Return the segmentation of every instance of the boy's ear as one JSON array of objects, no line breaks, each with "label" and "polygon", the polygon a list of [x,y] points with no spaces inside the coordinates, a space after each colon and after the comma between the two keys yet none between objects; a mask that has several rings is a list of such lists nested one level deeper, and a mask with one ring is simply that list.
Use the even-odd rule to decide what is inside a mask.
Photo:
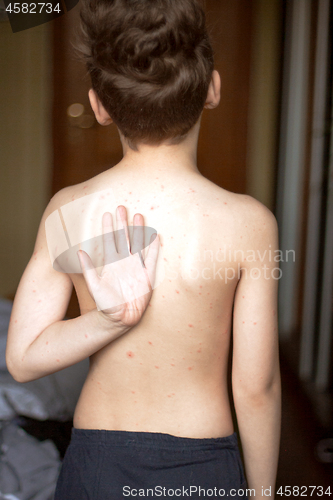
[{"label": "boy's ear", "polygon": [[215,69],[212,74],[212,76],[208,91],[207,98],[206,102],[204,107],[207,109],[212,109],[218,106],[219,102],[220,102],[221,90],[221,79],[219,74]]},{"label": "boy's ear", "polygon": [[96,93],[93,89],[90,89],[88,93],[89,98],[91,106],[95,115],[96,119],[100,125],[108,125],[113,122],[113,121],[109,115],[100,101]]}]

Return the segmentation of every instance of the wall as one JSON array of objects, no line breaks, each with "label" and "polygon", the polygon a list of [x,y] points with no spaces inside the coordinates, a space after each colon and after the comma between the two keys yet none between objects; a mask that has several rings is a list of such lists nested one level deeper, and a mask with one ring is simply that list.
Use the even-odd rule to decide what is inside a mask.
[{"label": "wall", "polygon": [[40,219],[50,196],[51,164],[51,104],[52,100],[51,75],[52,68],[50,36],[50,23],[13,34],[9,22],[0,22],[0,197],[0,296],[11,296],[15,293],[19,280],[32,252]]}]

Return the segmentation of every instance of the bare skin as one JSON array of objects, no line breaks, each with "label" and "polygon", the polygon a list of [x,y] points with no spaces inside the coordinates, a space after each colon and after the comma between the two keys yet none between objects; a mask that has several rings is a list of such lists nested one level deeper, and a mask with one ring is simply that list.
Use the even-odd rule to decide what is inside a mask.
[{"label": "bare skin", "polygon": [[[272,278],[272,270],[278,266],[269,253],[278,248],[276,220],[273,215],[262,205],[251,197],[231,193],[217,186],[202,176],[196,167],[196,149],[200,123],[198,123],[180,145],[152,147],[142,144],[137,152],[132,151],[123,139],[124,158],[118,165],[83,184],[66,188],[56,195],[45,215],[74,199],[109,188],[115,189],[127,212],[128,221],[133,221],[135,213],[143,214],[145,225],[156,228],[161,242],[166,276],[162,284],[154,290],[147,309],[137,324],[113,337],[111,341],[103,340],[101,348],[90,348],[90,369],[75,410],[74,424],[76,428],[161,432],[183,437],[204,438],[227,436],[234,432],[227,389],[227,365],[232,333],[233,338],[232,384],[233,394],[243,448],[249,488],[256,488],[259,499],[262,486],[274,489],[280,434],[280,382],[277,327],[277,280]],[[63,318],[74,285],[79,301],[82,317],[90,318],[83,326],[86,337],[96,337],[108,328],[97,311],[83,274],[66,275],[52,270],[42,228],[30,264],[31,273],[22,279],[20,286],[26,292],[18,292],[11,320],[7,357],[13,367],[19,364],[14,347],[16,338],[21,335],[27,345],[40,336],[45,327]],[[27,324],[40,305],[43,300],[43,320],[23,337],[17,324]],[[100,124],[107,125],[111,120],[94,93],[90,91],[91,103]],[[49,274],[53,284],[52,299],[48,299],[42,275],[34,289],[33,277],[38,268]],[[215,74],[208,94],[206,108],[215,107],[219,100],[219,80]],[[61,369],[74,361],[61,347],[54,354]],[[83,336],[65,347],[72,350],[86,340]],[[39,356],[48,348],[45,340],[38,349]],[[84,213],[78,223],[84,225],[90,213]],[[256,261],[247,257],[252,250],[256,255]]]}]

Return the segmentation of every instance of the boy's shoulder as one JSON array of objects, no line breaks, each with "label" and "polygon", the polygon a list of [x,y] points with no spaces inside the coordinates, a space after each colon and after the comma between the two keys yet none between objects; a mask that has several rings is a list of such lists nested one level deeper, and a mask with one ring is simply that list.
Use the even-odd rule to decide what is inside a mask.
[{"label": "boy's shoulder", "polygon": [[86,191],[83,186],[89,187],[89,181],[86,183],[80,183],[75,185],[67,186],[61,189],[54,194],[50,200],[49,205],[50,210],[55,210],[59,208],[64,205],[73,201],[79,197],[84,196]]},{"label": "boy's shoulder", "polygon": [[54,194],[51,198],[46,208],[44,215],[45,218],[62,207],[81,198],[98,191],[102,190],[103,188],[98,189],[94,189],[93,179],[80,183],[73,185],[67,186],[61,189]]},{"label": "boy's shoulder", "polygon": [[211,190],[211,194],[217,194],[217,198],[221,203],[221,207],[228,208],[231,215],[235,222],[237,223],[248,225],[259,225],[264,223],[272,226],[276,225],[276,218],[269,208],[253,197],[249,195],[236,193],[225,189],[206,179],[204,181],[208,181],[208,186]]},{"label": "boy's shoulder", "polygon": [[229,222],[232,227],[231,233],[234,235],[238,234],[241,239],[240,246],[249,247],[257,247],[266,246],[272,244],[276,245],[278,237],[278,228],[277,221],[271,210],[258,200],[249,195],[234,193],[229,191],[223,190],[223,199],[222,206],[228,209],[226,213],[230,216]]},{"label": "boy's shoulder", "polygon": [[274,215],[269,208],[262,203],[256,199],[249,195],[243,194],[231,193],[234,205],[234,209],[240,216],[244,217],[244,220],[249,220],[253,223],[267,222],[274,223],[276,220]]}]

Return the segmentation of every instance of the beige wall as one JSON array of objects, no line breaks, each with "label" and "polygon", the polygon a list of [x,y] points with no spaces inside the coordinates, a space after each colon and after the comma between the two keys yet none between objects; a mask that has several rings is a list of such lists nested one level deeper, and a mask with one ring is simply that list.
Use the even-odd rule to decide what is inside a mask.
[{"label": "beige wall", "polygon": [[8,22],[0,22],[0,249],[0,296],[8,296],[15,293],[19,280],[32,252],[40,219],[50,194],[51,174],[51,122],[52,82],[51,77],[52,63],[51,56],[50,23],[13,34]]},{"label": "beige wall", "polygon": [[276,159],[279,95],[279,61],[281,49],[282,9],[282,0],[254,0],[253,46],[252,51],[250,99],[247,168],[247,192],[271,209],[274,203],[274,193],[275,189],[274,182]]}]

